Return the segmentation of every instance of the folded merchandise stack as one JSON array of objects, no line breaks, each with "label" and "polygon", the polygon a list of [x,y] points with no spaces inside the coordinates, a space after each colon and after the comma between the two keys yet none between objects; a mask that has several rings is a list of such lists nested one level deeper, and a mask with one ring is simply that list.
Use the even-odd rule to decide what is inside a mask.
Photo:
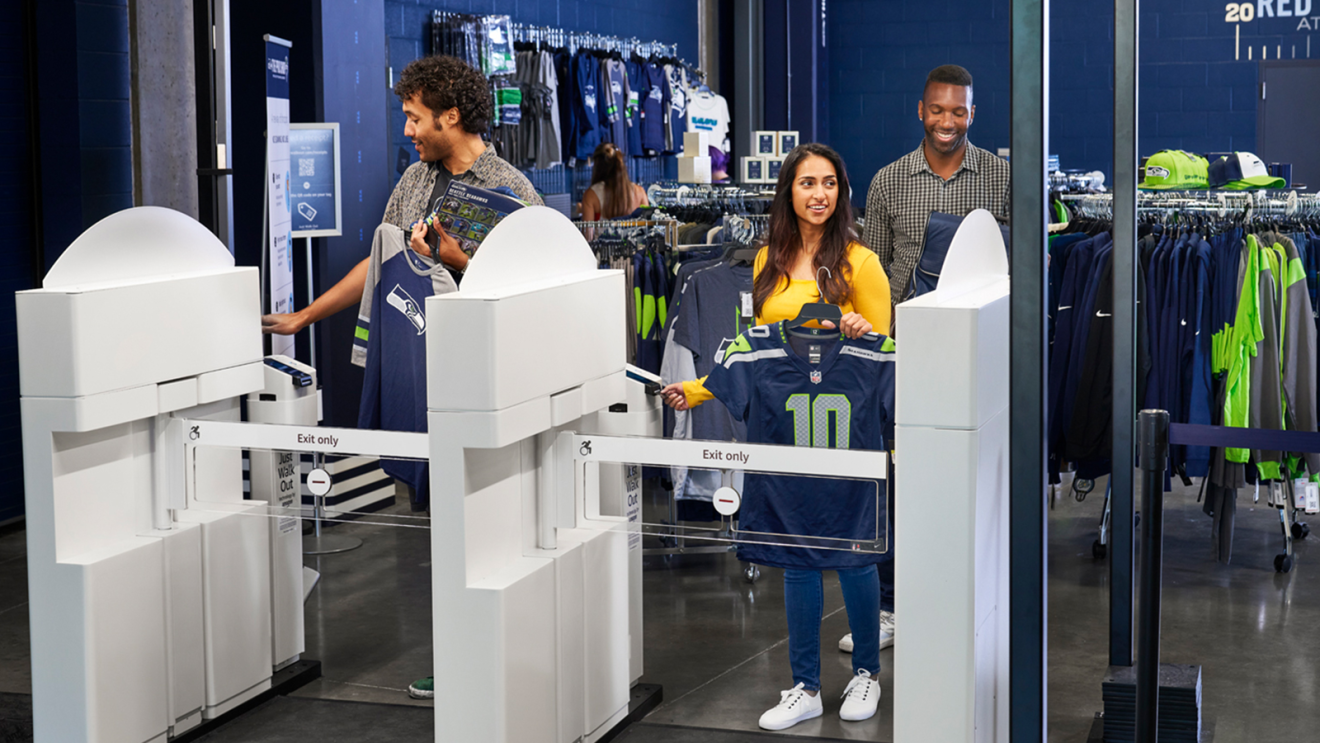
[{"label": "folded merchandise stack", "polygon": [[712,180],[712,159],[709,155],[710,143],[710,136],[708,132],[684,132],[684,152],[678,157],[679,175],[678,180],[682,183],[710,184]]},{"label": "folded merchandise stack", "polygon": [[[1200,666],[1162,664],[1159,671],[1159,705],[1157,723],[1159,743],[1199,743],[1201,735],[1201,699],[1202,683]],[[1136,668],[1111,666],[1102,684],[1102,693],[1104,705],[1104,743],[1127,743],[1135,741],[1136,717]]]}]

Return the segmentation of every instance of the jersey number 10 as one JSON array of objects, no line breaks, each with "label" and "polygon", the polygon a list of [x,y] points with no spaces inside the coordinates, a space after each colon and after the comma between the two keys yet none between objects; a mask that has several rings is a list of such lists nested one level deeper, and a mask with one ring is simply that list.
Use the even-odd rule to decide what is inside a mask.
[{"label": "jersey number 10", "polygon": [[820,448],[830,448],[830,419],[832,413],[834,418],[833,432],[834,448],[850,449],[851,404],[847,396],[842,394],[818,394],[813,399],[811,394],[800,393],[789,396],[786,403],[786,410],[792,413],[794,421],[794,446],[812,446]]}]

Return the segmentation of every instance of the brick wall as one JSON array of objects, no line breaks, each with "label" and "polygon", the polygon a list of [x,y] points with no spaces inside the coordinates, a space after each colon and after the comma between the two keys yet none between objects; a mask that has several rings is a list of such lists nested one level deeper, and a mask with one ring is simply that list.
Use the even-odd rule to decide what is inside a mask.
[{"label": "brick wall", "polygon": [[[977,116],[969,135],[972,143],[991,149],[1009,145],[1010,8],[1008,0],[935,0],[921,4],[899,0],[837,0],[830,4],[830,31],[832,35],[831,137],[861,184],[877,170],[912,149],[922,135],[915,111],[925,73],[938,64],[959,63],[975,76]],[[1320,39],[1309,38],[1320,26],[1320,3],[1303,0],[1264,0],[1234,5],[1234,23],[1224,3],[1207,0],[1144,0],[1140,20],[1141,81],[1139,115],[1139,151],[1144,155],[1169,147],[1195,151],[1254,150],[1259,60],[1320,58]],[[1059,154],[1063,167],[1112,172],[1113,4],[1091,0],[1054,0],[1051,4],[1051,152]]]}]

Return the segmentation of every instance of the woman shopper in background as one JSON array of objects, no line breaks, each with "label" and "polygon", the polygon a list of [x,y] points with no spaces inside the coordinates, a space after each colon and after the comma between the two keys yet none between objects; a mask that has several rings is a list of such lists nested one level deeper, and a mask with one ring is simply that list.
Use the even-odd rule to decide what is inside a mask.
[{"label": "woman shopper in background", "polygon": [[632,182],[629,176],[623,152],[611,143],[603,143],[597,147],[592,156],[591,186],[584,196],[582,202],[582,216],[585,221],[592,221],[627,216],[640,207],[648,205],[646,193],[642,187]]}]

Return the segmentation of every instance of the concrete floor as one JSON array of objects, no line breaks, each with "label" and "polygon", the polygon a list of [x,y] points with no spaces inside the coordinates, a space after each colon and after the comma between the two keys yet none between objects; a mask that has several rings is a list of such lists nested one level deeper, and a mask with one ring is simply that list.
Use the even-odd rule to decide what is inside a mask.
[{"label": "concrete floor", "polygon": [[[1310,543],[1298,543],[1298,565],[1290,575],[1275,575],[1271,559],[1282,548],[1276,512],[1241,495],[1233,565],[1215,563],[1208,538],[1209,519],[1201,514],[1195,488],[1179,489],[1167,497],[1163,632],[1164,661],[1204,665],[1204,717],[1215,725],[1215,740],[1261,743],[1316,739],[1320,712],[1313,702],[1320,690],[1320,574],[1307,560]],[[768,568],[754,585],[744,581],[740,564],[730,555],[647,557],[645,576],[646,681],[664,685],[664,702],[646,722],[689,730],[698,741],[700,728],[753,732],[760,713],[778,700],[778,691],[790,686],[780,572]],[[407,698],[407,683],[430,672],[432,640],[427,530],[346,524],[334,530],[363,538],[365,546],[353,552],[307,559],[324,576],[307,603],[307,657],[323,661],[323,679],[294,693],[296,698],[430,706]],[[1084,504],[1063,496],[1050,516],[1049,740],[1053,743],[1083,743],[1101,706],[1100,683],[1107,664],[1107,564],[1090,556],[1104,488],[1103,479]],[[848,630],[837,581],[827,581],[822,657],[826,715],[784,732],[793,737],[891,741],[892,650],[882,652],[882,705],[877,717],[860,724],[838,720],[839,696],[849,677],[849,660],[833,644]],[[0,532],[0,692],[30,692],[25,542],[22,530]],[[257,733],[244,729],[243,740],[258,741]]]}]

